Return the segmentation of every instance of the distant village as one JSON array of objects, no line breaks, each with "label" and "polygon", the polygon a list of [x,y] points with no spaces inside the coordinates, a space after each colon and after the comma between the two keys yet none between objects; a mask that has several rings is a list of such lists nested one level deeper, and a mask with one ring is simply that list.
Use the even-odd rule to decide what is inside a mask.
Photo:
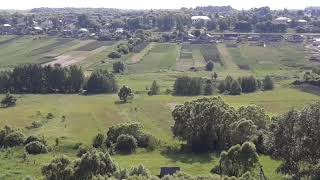
[{"label": "distant village", "polygon": [[39,35],[58,36],[66,38],[94,39],[108,41],[127,39],[137,36],[137,31],[144,35],[142,39],[150,41],[169,42],[177,42],[206,43],[217,42],[225,40],[237,43],[244,41],[251,41],[258,45],[264,46],[266,42],[278,42],[284,40],[290,42],[301,43],[307,39],[313,41],[313,45],[320,46],[320,41],[317,37],[317,33],[320,33],[320,7],[310,7],[303,10],[272,10],[268,7],[256,8],[245,11],[239,11],[229,6],[218,7],[213,6],[188,8],[183,8],[176,10],[129,10],[107,9],[88,9],[66,8],[57,9],[47,8],[43,8],[33,9],[29,11],[2,11],[0,14],[0,35]]}]

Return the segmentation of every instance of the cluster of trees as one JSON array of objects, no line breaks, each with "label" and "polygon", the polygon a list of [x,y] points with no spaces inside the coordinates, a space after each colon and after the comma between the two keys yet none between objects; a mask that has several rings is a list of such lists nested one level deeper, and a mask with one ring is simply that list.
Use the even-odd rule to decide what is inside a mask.
[{"label": "cluster of trees", "polygon": [[105,147],[111,152],[115,152],[123,154],[130,154],[135,152],[137,148],[145,148],[148,150],[154,150],[158,146],[159,142],[155,137],[150,134],[143,131],[143,127],[140,123],[134,122],[132,123],[126,123],[113,126],[110,127],[105,135],[103,134],[99,134],[94,138],[93,143],[93,147],[97,148],[101,148]]},{"label": "cluster of trees", "polygon": [[302,80],[297,80],[292,83],[295,85],[307,84],[320,87],[320,69],[319,67],[315,67],[311,72],[305,72],[305,73]]},{"label": "cluster of trees", "polygon": [[6,126],[1,130],[0,131],[0,148],[8,148],[12,147],[25,145],[25,151],[29,154],[36,154],[47,153],[48,151],[46,140],[45,141],[44,137],[30,136],[26,139],[25,136],[21,131],[22,130],[12,128],[8,126]]},{"label": "cluster of trees", "polygon": [[[219,176],[191,176],[187,174],[180,172],[176,174],[172,175],[167,175],[161,178],[156,176],[152,176],[149,170],[142,165],[135,166],[129,169],[119,167],[115,161],[111,157],[109,153],[97,149],[93,149],[83,154],[80,158],[73,161],[69,157],[65,155],[59,156],[55,158],[49,163],[42,167],[42,173],[47,180],[72,180],[81,179],[104,180],[120,180],[124,179],[133,180],[179,180],[183,179],[194,180],[200,179],[215,180],[219,180],[222,178]],[[234,177],[223,176],[223,180],[243,180],[254,179],[250,172],[248,172],[238,177],[232,176]]]},{"label": "cluster of trees", "polygon": [[172,113],[173,118],[175,123],[172,129],[174,136],[186,142],[188,147],[194,152],[218,152],[222,151],[219,165],[213,169],[213,172],[230,176],[240,176],[244,174],[248,171],[256,170],[259,166],[258,157],[256,152],[266,154],[283,161],[278,170],[283,173],[291,175],[293,179],[301,179],[305,178],[314,179],[319,179],[320,170],[318,149],[320,145],[318,140],[320,136],[319,130],[319,116],[320,102],[310,104],[299,110],[293,109],[281,115],[273,117],[272,122],[264,110],[256,106],[241,107],[237,110],[227,104],[218,96],[213,98],[203,98],[177,106]]},{"label": "cluster of trees", "polygon": [[32,64],[23,65],[17,66],[11,71],[4,71],[0,73],[0,92],[3,93],[9,92],[18,93],[71,93],[79,92],[82,88],[85,79],[84,74],[81,68],[77,66],[63,67],[59,65],[51,66],[43,66]]},{"label": "cluster of trees", "polygon": [[192,77],[184,76],[182,77],[178,77],[175,81],[173,89],[173,94],[179,96],[184,96],[203,95],[201,94],[207,95],[211,95],[213,90],[213,86],[211,80],[206,79],[198,77]]},{"label": "cluster of trees", "polygon": [[146,35],[143,34],[145,34],[143,30],[141,33],[136,33],[142,37],[142,38],[131,38],[127,43],[121,43],[117,45],[117,47],[116,51],[112,51],[108,56],[108,57],[113,59],[116,58],[122,58],[120,57],[124,54],[127,54],[133,51],[134,47],[142,43],[145,40],[141,39]]},{"label": "cluster of trees", "polygon": [[92,73],[87,81],[86,85],[84,86],[85,88],[88,93],[116,93],[118,90],[118,85],[115,76],[111,73],[105,70],[98,70]]},{"label": "cluster of trees", "polygon": [[[212,98],[203,98],[191,102],[187,102],[183,105],[176,106],[172,114],[175,123],[172,129],[174,136],[182,140],[187,142],[187,145],[192,151],[197,152],[220,151],[230,148],[232,145],[241,144],[247,141],[257,141],[260,133],[262,133],[267,127],[266,125],[269,121],[269,117],[264,110],[256,106],[243,107],[237,110],[227,104],[219,97],[214,97]],[[261,146],[261,144],[256,144],[257,146]]]},{"label": "cluster of trees", "polygon": [[124,62],[120,61],[113,63],[113,72],[116,73],[120,73],[124,72],[126,68],[126,64]]},{"label": "cluster of trees", "polygon": [[224,80],[220,82],[218,86],[218,90],[222,93],[233,95],[239,95],[243,92],[244,93],[249,93],[254,92],[258,89],[267,90],[273,90],[274,88],[274,84],[272,78],[269,76],[265,76],[263,80],[262,81],[252,76],[249,76],[239,77],[238,80],[233,79],[231,76],[227,76]]}]

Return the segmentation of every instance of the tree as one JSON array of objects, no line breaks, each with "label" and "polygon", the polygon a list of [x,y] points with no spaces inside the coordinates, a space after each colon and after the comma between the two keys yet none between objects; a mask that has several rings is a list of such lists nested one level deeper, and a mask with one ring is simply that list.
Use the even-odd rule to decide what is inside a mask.
[{"label": "tree", "polygon": [[151,174],[149,170],[142,165],[141,164],[136,167],[131,168],[129,175],[132,176],[142,176],[149,177]]},{"label": "tree", "polygon": [[215,80],[216,80],[218,76],[216,72],[214,72],[213,76]]},{"label": "tree", "polygon": [[29,143],[25,146],[26,153],[27,151],[30,154],[43,154],[48,152],[48,150],[46,146],[47,145],[45,145],[41,142],[37,141],[33,141]]},{"label": "tree", "polygon": [[153,95],[158,95],[160,92],[160,88],[156,81],[154,80],[152,84],[149,92],[147,93],[152,96]]},{"label": "tree", "polygon": [[120,53],[116,51],[112,51],[112,52],[108,54],[108,57],[113,59],[117,58],[121,58],[121,53]]},{"label": "tree", "polygon": [[220,174],[230,176],[234,176],[239,177],[248,172],[254,171],[258,166],[259,162],[259,158],[254,144],[250,142],[246,142],[240,146],[239,144],[231,147],[228,151],[223,151],[220,155],[219,165],[214,169]]},{"label": "tree", "polygon": [[207,80],[204,88],[204,95],[212,95],[213,91],[213,85],[211,81],[212,80]]},{"label": "tree", "polygon": [[117,73],[121,73],[125,71],[126,67],[125,63],[120,61],[113,63],[113,72]]},{"label": "tree", "polygon": [[207,62],[206,67],[207,72],[208,71],[212,71],[214,67],[214,63],[212,61],[208,61],[210,62]]},{"label": "tree", "polygon": [[233,144],[241,144],[247,141],[252,141],[256,139],[257,131],[257,127],[253,122],[252,120],[241,119],[241,120],[235,123],[234,124],[233,140]]},{"label": "tree", "polygon": [[186,141],[191,148],[194,152],[205,152],[215,150],[222,150],[229,147],[231,143],[232,130],[230,127],[232,123],[239,121],[235,110],[224,102],[220,97],[214,97],[212,98],[204,98],[192,101],[193,102],[187,102],[183,105],[176,106],[172,114],[174,121],[174,125],[172,129],[174,136],[182,140]]},{"label": "tree", "polygon": [[12,95],[8,92],[5,97],[1,100],[1,103],[2,107],[8,107],[15,106],[16,104],[17,99]]},{"label": "tree", "polygon": [[106,71],[103,71],[100,70],[93,72],[90,76],[87,82],[86,88],[87,92],[92,93],[113,93],[117,91],[118,87],[116,80],[113,74]]},{"label": "tree", "polygon": [[93,149],[82,155],[80,160],[76,163],[75,168],[75,179],[90,179],[94,176],[99,175],[105,176],[103,175],[110,176],[115,172],[116,172],[118,168],[107,151],[106,153],[100,151],[96,149]]},{"label": "tree", "polygon": [[123,86],[118,93],[119,99],[125,103],[127,102],[128,98],[132,99],[134,95],[132,91],[129,87],[125,86]]},{"label": "tree", "polygon": [[217,28],[217,24],[214,20],[210,20],[209,22],[208,20],[206,27],[207,25],[207,30],[210,31],[212,31],[216,29]]},{"label": "tree", "polygon": [[251,32],[252,30],[252,26],[249,22],[245,21],[241,21],[237,22],[235,26],[235,30],[239,32]]},{"label": "tree", "polygon": [[315,176],[313,167],[315,167],[319,165],[320,156],[319,151],[320,143],[319,139],[320,135],[319,127],[320,129],[319,118],[320,101],[306,106],[300,110],[292,109],[286,113],[282,115],[275,118],[272,125],[272,130],[274,141],[273,143],[274,155],[284,161],[283,162],[279,169],[281,172],[293,175],[293,178],[299,179],[303,179],[303,176],[310,177]]},{"label": "tree", "polygon": [[125,123],[112,126],[108,129],[107,134],[106,143],[109,147],[111,143],[112,144],[116,143],[117,140],[119,136],[124,134],[131,135],[137,139],[138,141],[142,135],[143,137],[143,130],[142,132],[143,127],[140,123],[134,122],[131,123]]},{"label": "tree", "polygon": [[269,76],[265,76],[265,79],[264,77],[262,84],[264,85],[262,85],[264,90],[273,90],[274,88],[274,83],[271,77]]},{"label": "tree", "polygon": [[120,153],[127,154],[131,154],[136,151],[137,147],[138,147],[137,142],[137,140],[131,135],[121,134],[117,139],[115,146],[116,151]]},{"label": "tree", "polygon": [[68,180],[73,179],[74,171],[71,161],[68,156],[63,155],[58,157],[57,157],[54,159],[48,164],[43,166],[41,171],[43,176],[45,176],[47,180]]},{"label": "tree", "polygon": [[234,80],[233,81],[231,84],[230,95],[240,95],[242,91],[240,84],[239,85],[238,81]]},{"label": "tree", "polygon": [[94,138],[93,143],[93,147],[96,148],[101,148],[105,140],[105,136],[102,134],[101,133],[97,134]]},{"label": "tree", "polygon": [[255,77],[251,76],[243,76],[245,77],[240,77],[239,80],[238,80],[241,85],[242,91],[243,92],[248,93],[256,91],[258,84],[257,86],[257,81]]},{"label": "tree", "polygon": [[256,125],[258,130],[262,130],[262,129],[266,130],[270,122],[270,117],[269,117],[264,109],[258,106],[242,106],[238,109],[238,113],[240,117],[240,118],[244,118],[244,119],[253,121],[254,125]]},{"label": "tree", "polygon": [[219,81],[218,88],[219,92],[222,93],[226,91],[227,89],[226,90],[226,85],[225,81],[221,81],[220,83]]},{"label": "tree", "polygon": [[183,77],[178,77],[175,81],[173,89],[174,93],[174,95],[183,96],[199,95],[203,93],[203,86],[205,81],[201,78],[195,77],[181,76]]},{"label": "tree", "polygon": [[33,135],[30,136],[26,139],[24,143],[25,145],[31,142],[36,141],[43,143],[45,146],[47,143],[44,137],[40,137]]},{"label": "tree", "polygon": [[72,65],[68,68],[68,72],[66,81],[67,87],[67,91],[72,93],[75,92],[79,92],[82,88],[82,86],[84,83],[85,76],[81,68],[81,67],[73,65]]}]

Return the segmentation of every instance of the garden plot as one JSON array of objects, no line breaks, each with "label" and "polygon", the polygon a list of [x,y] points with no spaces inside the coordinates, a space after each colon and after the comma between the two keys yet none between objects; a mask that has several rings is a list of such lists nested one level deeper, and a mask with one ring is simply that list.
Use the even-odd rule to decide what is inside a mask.
[{"label": "garden plot", "polygon": [[200,69],[204,67],[206,63],[204,58],[201,52],[201,47],[202,45],[197,44],[183,43],[181,47],[180,56],[180,57],[177,62],[176,69],[182,71],[188,70],[196,68],[196,69]]},{"label": "garden plot", "polygon": [[94,41],[92,42],[87,44],[76,49],[76,51],[92,51],[100,48],[106,46],[110,46],[116,43],[114,42],[116,41]]},{"label": "garden plot", "polygon": [[220,55],[219,50],[218,50],[216,45],[208,44],[202,44],[200,50],[203,57],[206,62],[207,62],[211,61],[215,63],[219,63],[222,64],[222,63]]},{"label": "garden plot", "polygon": [[96,49],[92,51],[71,51],[63,54],[54,58],[55,60],[51,62],[44,64],[45,65],[50,65],[59,64],[63,67],[64,67],[79,63],[82,61],[95,54],[98,53],[102,52],[105,48],[104,46],[101,47]]},{"label": "garden plot", "polygon": [[131,58],[129,59],[128,64],[134,64],[140,62],[141,59],[145,56],[151,51],[155,44],[156,43],[142,43],[134,47],[132,53],[133,51],[133,54]]}]

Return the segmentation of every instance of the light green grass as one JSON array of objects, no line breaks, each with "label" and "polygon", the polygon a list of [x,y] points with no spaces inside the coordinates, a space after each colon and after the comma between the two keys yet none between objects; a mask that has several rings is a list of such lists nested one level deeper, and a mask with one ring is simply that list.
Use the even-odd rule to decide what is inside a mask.
[{"label": "light green grass", "polygon": [[138,73],[153,72],[157,72],[161,70],[169,69],[174,65],[176,61],[177,51],[178,46],[176,44],[162,43],[157,43],[148,54],[139,63],[131,65],[128,65],[128,71],[131,73]]}]

